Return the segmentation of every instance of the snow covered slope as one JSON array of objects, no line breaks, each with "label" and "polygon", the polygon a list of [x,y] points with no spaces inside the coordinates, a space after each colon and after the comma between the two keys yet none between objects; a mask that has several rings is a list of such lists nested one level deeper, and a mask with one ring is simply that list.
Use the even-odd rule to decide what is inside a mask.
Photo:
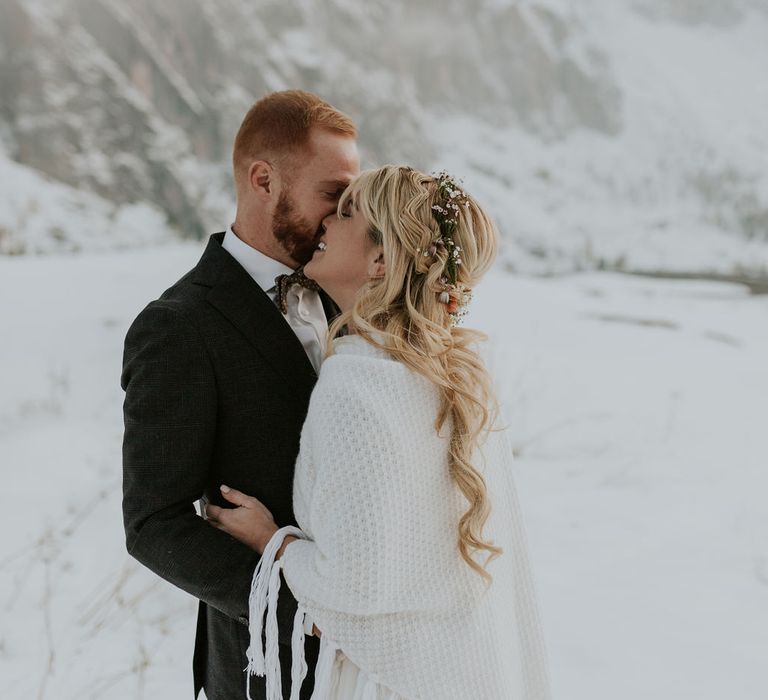
[{"label": "snow covered slope", "polygon": [[[118,206],[141,203],[163,212],[166,223],[147,223],[145,208],[127,226],[152,227],[149,237],[175,235],[196,238],[226,225],[233,215],[228,155],[237,124],[252,101],[269,90],[298,86],[318,92],[352,115],[360,126],[366,165],[405,161],[425,169],[449,165],[492,207],[507,241],[505,259],[514,270],[545,271],[592,268],[745,271],[761,275],[768,269],[768,142],[764,127],[768,106],[768,6],[759,0],[474,0],[369,2],[280,0],[172,0],[167,2],[104,0],[3,0],[0,27],[0,137],[7,158]],[[0,253],[66,248],[73,226],[68,210],[48,204],[48,228],[29,230],[13,177],[5,179],[0,211],[6,231],[0,238]],[[103,227],[104,246],[134,238],[115,227]]]},{"label": "snow covered slope", "polygon": [[55,180],[39,171],[0,157],[0,182],[4,183],[3,204],[0,208],[0,251],[9,255],[36,252],[99,250],[162,244],[172,239],[174,232],[157,206],[147,202],[121,205],[86,190],[80,190]]}]

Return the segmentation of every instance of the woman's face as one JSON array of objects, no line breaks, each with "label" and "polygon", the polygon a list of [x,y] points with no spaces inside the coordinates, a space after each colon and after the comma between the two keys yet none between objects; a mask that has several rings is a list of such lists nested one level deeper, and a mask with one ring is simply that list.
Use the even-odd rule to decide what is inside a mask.
[{"label": "woman's face", "polygon": [[368,233],[369,226],[355,205],[350,200],[340,216],[336,213],[326,216],[322,222],[325,230],[311,259],[303,268],[306,276],[316,281],[331,297],[342,310],[346,310],[352,306],[355,296],[362,286],[373,277],[381,277],[384,273],[383,250],[381,246],[374,243]]}]

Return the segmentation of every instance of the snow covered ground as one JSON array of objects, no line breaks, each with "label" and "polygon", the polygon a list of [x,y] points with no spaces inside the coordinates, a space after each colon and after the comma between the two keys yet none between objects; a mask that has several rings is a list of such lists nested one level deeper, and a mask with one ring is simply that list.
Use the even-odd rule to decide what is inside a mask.
[{"label": "snow covered ground", "polygon": [[[717,699],[760,700],[768,696],[768,674],[763,663],[768,645],[768,527],[766,455],[768,451],[768,296],[750,296],[738,285],[648,279],[596,272],[541,280],[494,273],[478,292],[469,321],[494,336],[493,358],[517,450],[517,476],[540,592],[556,697],[565,700]],[[120,508],[121,391],[119,381],[123,335],[134,315],[196,262],[202,246],[178,244],[162,248],[49,257],[0,258],[0,460],[7,489],[0,517],[3,536],[0,551],[0,670],[6,699],[191,698],[191,667],[196,601],[140,567],[125,553]]]}]

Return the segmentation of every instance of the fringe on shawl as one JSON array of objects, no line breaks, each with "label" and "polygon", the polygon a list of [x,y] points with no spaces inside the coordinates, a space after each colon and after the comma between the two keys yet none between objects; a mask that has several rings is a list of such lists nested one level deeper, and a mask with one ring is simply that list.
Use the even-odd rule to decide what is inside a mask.
[{"label": "fringe on shawl", "polygon": [[[275,557],[287,535],[294,535],[303,539],[308,539],[302,530],[294,526],[286,526],[277,530],[265,548],[254,572],[249,599],[249,645],[247,653],[246,697],[250,700],[250,675],[266,676],[266,700],[283,700],[279,651],[277,614],[278,596],[281,583],[280,571],[283,562]],[[290,700],[299,700],[301,685],[308,672],[308,668],[305,657],[304,640],[309,620],[306,609],[299,603],[294,617],[291,640],[291,654],[292,658]],[[321,635],[318,659],[315,670],[315,681],[312,696],[313,700],[326,700],[329,696],[333,679],[333,671],[338,645],[325,635]],[[367,675],[363,698],[374,700],[377,694],[378,676],[372,673]],[[262,631],[266,612],[266,644],[262,646]]]},{"label": "fringe on shawl", "polygon": [[[249,597],[249,632],[250,642],[246,653],[248,660],[246,680],[246,697],[250,700],[250,675],[266,676],[266,700],[283,700],[279,651],[277,613],[278,595],[281,583],[280,579],[281,559],[274,559],[286,535],[293,535],[306,540],[305,532],[294,526],[285,526],[276,531],[266,547],[255,569]],[[292,659],[290,700],[299,700],[300,689],[308,670],[304,650],[306,609],[299,603],[293,622],[291,642]],[[313,698],[326,698],[330,693],[333,667],[338,646],[322,634],[318,660],[315,671]],[[263,622],[265,613],[267,618],[265,634],[266,644],[262,645]]]}]

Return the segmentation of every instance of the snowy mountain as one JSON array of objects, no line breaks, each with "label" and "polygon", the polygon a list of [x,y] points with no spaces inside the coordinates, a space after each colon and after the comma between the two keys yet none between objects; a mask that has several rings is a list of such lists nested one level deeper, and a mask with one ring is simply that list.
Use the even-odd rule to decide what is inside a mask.
[{"label": "snowy mountain", "polygon": [[596,267],[625,269],[652,268],[763,272],[768,269],[768,140],[762,127],[768,108],[768,11],[760,0],[644,0],[422,1],[262,0],[171,0],[164,2],[105,0],[0,0],[0,171],[5,189],[0,204],[0,253],[18,253],[143,244],[176,236],[199,238],[230,223],[233,207],[229,168],[231,141],[244,113],[256,97],[275,88],[300,87],[317,92],[350,114],[359,125],[365,167],[385,162],[408,162],[425,169],[449,167],[492,209],[507,241],[504,256],[510,269],[549,271]]}]

